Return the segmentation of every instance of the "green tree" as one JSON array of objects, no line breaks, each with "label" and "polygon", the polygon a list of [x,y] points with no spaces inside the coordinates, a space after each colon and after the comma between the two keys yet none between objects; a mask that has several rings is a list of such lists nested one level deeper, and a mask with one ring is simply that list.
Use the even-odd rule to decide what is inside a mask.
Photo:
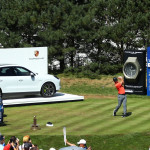
[{"label": "green tree", "polygon": [[150,5],[148,0],[143,1],[141,0],[137,1],[123,0],[124,1],[116,0],[109,0],[107,10],[108,8],[107,15],[107,20],[109,31],[108,39],[110,39],[115,46],[114,52],[120,54],[118,55],[122,58],[120,59],[123,60],[123,51],[126,49],[132,49],[132,50],[141,48],[145,47],[146,49],[149,38],[148,39],[149,31],[149,21],[150,13],[147,11]]},{"label": "green tree", "polygon": [[84,46],[83,48],[83,52],[87,53],[88,57],[94,62],[98,63],[99,65],[109,61],[110,63],[111,57],[112,56],[109,56],[112,50],[112,46],[109,42],[111,41],[108,39],[107,38],[108,33],[109,35],[109,30],[107,27],[107,19],[106,15],[107,11],[107,1],[99,0],[90,0],[91,4],[88,9],[86,16],[83,19],[83,32],[81,32]]},{"label": "green tree", "polygon": [[98,66],[109,64],[118,64],[122,62],[123,58],[123,51],[126,49],[135,49],[150,46],[150,11],[149,13],[150,2],[146,0],[133,1],[129,0],[106,0],[108,1],[100,0],[30,0],[26,1],[20,0],[0,0],[0,39],[1,47],[19,47],[42,46],[47,46],[49,53],[49,64],[54,60],[58,60],[60,63],[60,67],[63,72],[68,63],[71,67],[77,67],[81,64],[78,59],[75,59],[76,55],[80,53],[85,53],[90,60]]},{"label": "green tree", "polygon": [[36,42],[38,41],[37,36],[36,36],[39,29],[39,25],[38,27],[39,21],[40,20],[39,17],[38,10],[39,4],[34,0],[29,0],[28,2],[20,0],[8,1],[10,0],[1,0],[0,3],[0,10],[1,8],[0,15],[0,31],[1,29],[0,36],[0,41],[4,48],[5,47],[19,47],[32,46],[36,46]]}]

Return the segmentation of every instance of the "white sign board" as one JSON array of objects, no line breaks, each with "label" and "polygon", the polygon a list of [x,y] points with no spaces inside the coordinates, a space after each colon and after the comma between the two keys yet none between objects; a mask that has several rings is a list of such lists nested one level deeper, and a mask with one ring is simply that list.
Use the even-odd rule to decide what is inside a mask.
[{"label": "white sign board", "polygon": [[47,47],[31,47],[27,48],[8,48],[0,49],[0,64],[14,64],[19,65],[25,67],[30,70],[34,72],[35,73],[44,74],[48,74],[48,56]]}]

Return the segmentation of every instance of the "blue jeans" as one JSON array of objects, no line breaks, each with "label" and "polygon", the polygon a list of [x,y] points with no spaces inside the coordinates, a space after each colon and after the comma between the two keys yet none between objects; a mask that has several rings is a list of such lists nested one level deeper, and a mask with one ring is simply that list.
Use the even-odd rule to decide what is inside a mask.
[{"label": "blue jeans", "polygon": [[125,116],[127,112],[127,107],[126,102],[127,104],[127,99],[126,95],[124,95],[118,94],[118,104],[115,109],[114,112],[116,113],[118,111],[122,104],[123,102],[123,110]]}]

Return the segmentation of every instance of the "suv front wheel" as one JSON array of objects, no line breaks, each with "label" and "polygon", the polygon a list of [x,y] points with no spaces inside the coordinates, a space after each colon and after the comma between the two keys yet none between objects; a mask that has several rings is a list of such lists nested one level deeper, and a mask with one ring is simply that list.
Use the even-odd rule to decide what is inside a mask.
[{"label": "suv front wheel", "polygon": [[52,82],[46,82],[48,83],[44,83],[41,89],[41,96],[44,97],[50,97],[54,95],[56,91],[55,86]]}]

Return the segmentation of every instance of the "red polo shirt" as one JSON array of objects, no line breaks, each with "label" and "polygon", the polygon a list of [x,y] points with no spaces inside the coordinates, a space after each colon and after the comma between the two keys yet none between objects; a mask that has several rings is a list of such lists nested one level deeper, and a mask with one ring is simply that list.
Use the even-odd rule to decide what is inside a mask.
[{"label": "red polo shirt", "polygon": [[125,94],[125,90],[122,84],[118,82],[115,82],[115,87],[117,88],[118,92],[118,94]]}]

